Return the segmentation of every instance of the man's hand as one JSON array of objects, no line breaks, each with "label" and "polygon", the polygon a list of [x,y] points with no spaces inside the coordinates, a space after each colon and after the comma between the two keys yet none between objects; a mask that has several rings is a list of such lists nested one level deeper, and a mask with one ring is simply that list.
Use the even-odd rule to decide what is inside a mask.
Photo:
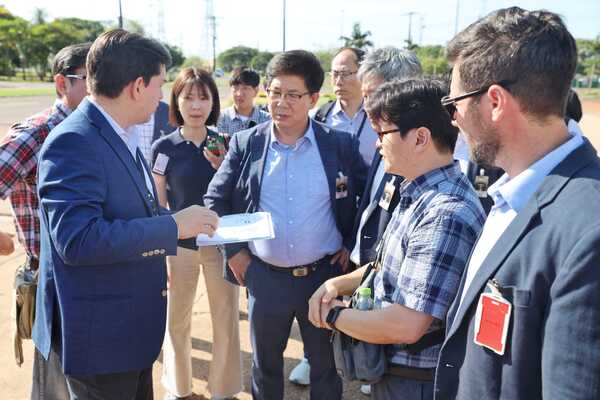
[{"label": "man's hand", "polygon": [[330,302],[326,304],[322,304],[321,309],[320,318],[321,316],[322,326],[320,327],[325,328],[331,330],[334,328],[331,326],[326,322],[327,316],[329,312],[333,307],[338,306],[346,306],[346,304],[339,300],[335,299]]},{"label": "man's hand", "polygon": [[219,154],[218,156],[214,154],[205,147],[203,148],[203,152],[204,156],[215,170],[218,170],[224,159],[225,155],[227,151],[225,147],[220,141],[217,145],[218,146]]},{"label": "man's hand", "polygon": [[[313,325],[319,328],[327,328],[326,319],[327,313],[331,307],[331,303],[335,300],[338,295],[338,289],[335,287],[334,278],[326,281],[316,290],[309,300],[309,319]],[[323,315],[324,310],[326,310],[324,316]]]},{"label": "man's hand", "polygon": [[219,223],[219,217],[215,212],[199,205],[193,205],[191,206],[179,211],[172,215],[177,225],[179,239],[185,239],[195,237],[199,234],[202,233],[212,236],[217,228]]},{"label": "man's hand", "polygon": [[245,286],[245,277],[247,269],[251,262],[251,256],[247,249],[242,249],[236,254],[228,260],[228,264],[236,279],[241,286]]},{"label": "man's hand", "polygon": [[14,250],[14,243],[13,239],[14,235],[4,232],[0,231],[0,255],[7,255],[11,254]]},{"label": "man's hand", "polygon": [[331,257],[330,264],[334,266],[336,262],[338,262],[342,268],[342,271],[345,272],[347,271],[349,264],[349,256],[350,254],[348,250],[343,246],[342,247],[342,248]]}]

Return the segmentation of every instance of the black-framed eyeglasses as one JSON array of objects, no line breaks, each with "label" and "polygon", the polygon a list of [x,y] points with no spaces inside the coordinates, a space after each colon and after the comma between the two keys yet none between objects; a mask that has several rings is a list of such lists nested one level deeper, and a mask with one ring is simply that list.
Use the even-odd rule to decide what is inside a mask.
[{"label": "black-framed eyeglasses", "polygon": [[284,100],[287,98],[288,101],[293,103],[299,101],[303,96],[312,94],[309,92],[300,93],[292,92],[288,92],[286,93],[278,91],[271,89],[267,89],[266,91],[268,96],[273,100],[280,100],[280,99]]},{"label": "black-framed eyeglasses", "polygon": [[396,128],[392,129],[383,131],[375,131],[380,141],[381,142],[386,134],[398,132],[399,134],[400,130],[401,129]]},{"label": "black-framed eyeglasses", "polygon": [[346,80],[347,79],[356,74],[357,74],[358,70],[356,71],[332,71],[331,70],[330,75],[333,80],[340,79]]},{"label": "black-framed eyeglasses", "polygon": [[64,77],[80,80],[86,80],[87,78],[87,76],[86,75],[68,74]]},{"label": "black-framed eyeglasses", "polygon": [[501,81],[501,82],[489,84],[479,89],[475,90],[453,97],[448,96],[444,96],[441,100],[441,104],[446,110],[453,120],[456,112],[456,103],[467,98],[480,95],[484,93],[493,85],[499,85],[503,87],[509,86],[509,85],[514,83],[514,81]]}]

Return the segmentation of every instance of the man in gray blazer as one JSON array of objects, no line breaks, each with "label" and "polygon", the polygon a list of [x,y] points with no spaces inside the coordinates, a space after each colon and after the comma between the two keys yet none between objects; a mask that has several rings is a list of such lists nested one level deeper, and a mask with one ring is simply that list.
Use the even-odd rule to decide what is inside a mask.
[{"label": "man in gray blazer", "polygon": [[475,162],[501,167],[507,172],[487,191],[495,202],[466,268],[458,294],[448,314],[446,338],[441,351],[436,376],[435,399],[598,399],[600,395],[600,165],[595,148],[585,139],[569,131],[563,119],[570,84],[575,72],[577,53],[575,41],[558,15],[545,11],[528,11],[515,7],[493,12],[458,34],[448,45],[448,54],[453,67],[450,97],[441,100],[467,138]]}]

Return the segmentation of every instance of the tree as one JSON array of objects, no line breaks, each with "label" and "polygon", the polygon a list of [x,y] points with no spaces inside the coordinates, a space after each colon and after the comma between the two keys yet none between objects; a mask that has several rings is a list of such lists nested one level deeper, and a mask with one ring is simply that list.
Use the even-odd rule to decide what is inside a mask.
[{"label": "tree", "polygon": [[449,70],[449,66],[445,54],[445,50],[443,46],[439,45],[431,45],[421,46],[413,45],[411,50],[415,52],[421,63],[424,74],[429,75],[441,75],[447,73]]},{"label": "tree", "polygon": [[72,27],[80,32],[81,37],[83,42],[92,42],[101,34],[107,29],[101,22],[97,21],[86,20],[78,18],[60,18],[55,20],[64,24]]},{"label": "tree", "polygon": [[251,60],[259,53],[257,49],[252,48],[244,46],[237,46],[224,51],[217,56],[217,64],[226,71],[230,72],[237,67],[246,66],[250,65]]},{"label": "tree", "polygon": [[0,5],[0,19],[6,19],[11,20],[15,18],[5,6]]},{"label": "tree", "polygon": [[321,65],[325,72],[330,72],[331,68],[331,63],[333,59],[334,55],[337,51],[336,49],[330,49],[326,50],[319,50],[314,52],[315,55],[320,62]]},{"label": "tree", "polygon": [[169,68],[170,69],[177,68],[181,66],[185,60],[185,58],[183,52],[178,46],[170,45],[169,43],[163,42],[162,43],[169,52],[171,57],[171,64]]},{"label": "tree", "polygon": [[600,36],[594,40],[577,39],[578,57],[577,73],[583,75],[587,75],[588,86],[592,88],[595,77],[600,74]]},{"label": "tree", "polygon": [[34,9],[33,14],[32,23],[37,25],[40,24],[44,24],[46,21],[47,17],[47,13],[45,9],[39,7]]},{"label": "tree", "polygon": [[361,32],[360,22],[355,22],[353,25],[352,33],[350,37],[342,36],[339,39],[343,41],[344,43],[343,47],[355,47],[364,50],[369,47],[373,47],[373,42],[367,39],[371,35],[370,31]]},{"label": "tree", "polygon": [[200,57],[196,56],[186,57],[185,59],[181,66],[181,68],[193,67],[201,69],[205,69],[208,70],[209,63],[205,60]]},{"label": "tree", "polygon": [[264,73],[269,62],[273,58],[275,54],[267,51],[263,51],[265,52],[260,52],[253,57],[250,62],[250,67],[262,73]]},{"label": "tree", "polygon": [[21,44],[27,37],[29,29],[29,23],[23,19],[16,17],[18,18],[7,19],[0,19],[0,75],[13,76],[15,73],[16,68],[22,67],[21,52]]}]

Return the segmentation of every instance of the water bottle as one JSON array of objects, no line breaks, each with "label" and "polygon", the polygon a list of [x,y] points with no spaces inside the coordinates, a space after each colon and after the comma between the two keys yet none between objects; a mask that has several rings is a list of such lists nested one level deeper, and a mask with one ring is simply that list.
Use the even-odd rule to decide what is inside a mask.
[{"label": "water bottle", "polygon": [[371,310],[373,307],[373,300],[371,297],[371,288],[367,287],[363,287],[358,289],[358,299],[356,303],[356,308],[359,310]]}]

